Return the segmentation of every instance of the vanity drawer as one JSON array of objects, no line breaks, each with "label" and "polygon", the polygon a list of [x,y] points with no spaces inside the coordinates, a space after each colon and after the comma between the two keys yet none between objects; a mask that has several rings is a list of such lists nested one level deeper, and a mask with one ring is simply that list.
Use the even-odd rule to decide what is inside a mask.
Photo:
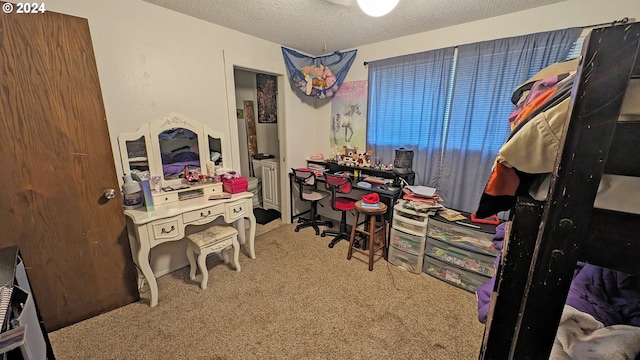
[{"label": "vanity drawer", "polygon": [[208,223],[212,221],[217,217],[224,214],[225,210],[223,204],[219,204],[211,206],[202,209],[190,211],[183,214],[183,219],[185,224],[204,224]]},{"label": "vanity drawer", "polygon": [[226,216],[225,220],[228,222],[234,221],[245,216],[246,212],[252,210],[251,202],[248,207],[246,199],[242,199],[231,203],[226,204]]},{"label": "vanity drawer", "polygon": [[167,203],[176,202],[179,200],[177,192],[162,192],[153,195],[153,199],[154,205],[159,205]]},{"label": "vanity drawer", "polygon": [[221,194],[223,191],[223,185],[220,181],[220,183],[215,183],[208,186],[203,189],[204,192],[204,196],[207,197],[213,194]]},{"label": "vanity drawer", "polygon": [[173,218],[160,220],[150,223],[151,231],[156,242],[163,242],[169,240],[176,240],[180,239],[184,237],[184,226],[181,217],[175,217]]}]

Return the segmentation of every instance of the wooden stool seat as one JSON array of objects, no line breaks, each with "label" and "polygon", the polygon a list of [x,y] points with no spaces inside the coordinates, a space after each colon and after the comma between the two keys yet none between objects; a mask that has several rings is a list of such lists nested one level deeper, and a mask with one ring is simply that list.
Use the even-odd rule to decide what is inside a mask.
[{"label": "wooden stool seat", "polygon": [[225,264],[230,261],[226,253],[226,248],[233,247],[234,254],[232,263],[237,272],[241,270],[239,262],[239,252],[240,246],[238,240],[238,231],[230,225],[214,225],[204,230],[187,236],[188,242],[187,251],[187,255],[190,265],[190,279],[194,281],[196,273],[196,265],[195,254],[198,258],[197,263],[202,274],[202,278],[200,286],[203,290],[207,288],[208,276],[208,271],[206,265],[206,256],[212,253],[221,253]]},{"label": "wooden stool seat", "polygon": [[[373,208],[363,207],[361,201],[357,201],[354,205],[356,212],[354,222],[352,228],[347,259],[350,260],[354,250],[368,256],[369,271],[373,271],[373,258],[377,251],[383,249],[383,257],[387,257],[386,242],[386,238],[387,230],[386,221],[384,217],[387,211],[387,206],[380,201],[379,208]],[[368,238],[368,245],[359,249],[354,246],[356,233],[361,233]],[[362,228],[358,227],[359,214],[365,215],[365,222]],[[380,221],[380,226],[376,225],[378,217]],[[382,232],[381,238],[375,235]],[[382,241],[375,241],[380,238]]]}]

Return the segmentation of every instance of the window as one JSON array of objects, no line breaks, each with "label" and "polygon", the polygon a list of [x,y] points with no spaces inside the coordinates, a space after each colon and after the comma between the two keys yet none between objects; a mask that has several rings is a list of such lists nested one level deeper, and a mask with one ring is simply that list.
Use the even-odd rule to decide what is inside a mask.
[{"label": "window", "polygon": [[393,160],[395,148],[403,147],[415,150],[413,168],[416,173],[416,182],[437,188],[446,205],[459,210],[474,211],[490,173],[496,155],[509,134],[508,116],[515,107],[510,101],[513,90],[544,67],[565,58],[581,30],[576,28],[470,44],[381,60],[369,63],[369,88],[367,138],[368,147],[385,162]]}]

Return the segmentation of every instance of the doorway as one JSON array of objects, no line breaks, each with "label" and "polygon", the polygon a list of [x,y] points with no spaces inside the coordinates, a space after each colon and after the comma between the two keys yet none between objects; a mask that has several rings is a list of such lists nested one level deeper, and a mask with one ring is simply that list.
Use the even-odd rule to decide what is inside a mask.
[{"label": "doorway", "polygon": [[[240,60],[225,51],[225,72],[227,80],[227,94],[229,114],[230,137],[240,139],[236,144],[232,144],[233,162],[237,170],[241,171],[243,176],[250,177],[257,175],[261,177],[262,195],[262,202],[258,207],[266,210],[277,209],[283,222],[289,222],[290,216],[289,194],[288,167],[286,161],[286,120],[284,114],[284,86],[288,83],[286,75],[277,71],[281,70],[281,63],[271,65],[244,63],[248,59],[244,57]],[[259,74],[275,76],[276,80],[276,99],[277,113],[275,122],[263,123],[258,123],[258,111],[257,78]],[[245,109],[244,100],[249,100],[253,102],[256,130],[257,153],[273,154],[273,158],[261,159],[262,166],[260,170],[251,172],[249,164],[255,162],[249,158],[247,135],[246,114],[239,115],[238,109]],[[267,178],[267,186],[263,183]]]}]

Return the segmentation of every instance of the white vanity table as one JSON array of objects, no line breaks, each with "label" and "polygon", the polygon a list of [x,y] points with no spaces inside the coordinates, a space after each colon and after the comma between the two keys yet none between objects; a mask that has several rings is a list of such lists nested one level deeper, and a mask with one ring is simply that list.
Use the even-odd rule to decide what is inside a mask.
[{"label": "white vanity table", "polygon": [[[143,275],[150,287],[150,306],[156,306],[158,302],[158,288],[156,278],[149,261],[150,250],[161,243],[183,240],[186,234],[185,230],[190,225],[206,225],[221,217],[225,222],[231,224],[238,230],[240,244],[246,244],[244,224],[244,218],[248,219],[250,224],[248,244],[250,257],[255,258],[254,242],[256,226],[256,221],[253,213],[252,192],[234,193],[230,199],[209,200],[209,195],[222,193],[222,183],[206,183],[195,185],[189,185],[189,188],[167,191],[161,189],[152,191],[154,207],[153,211],[147,211],[145,207],[124,211],[127,218],[127,229],[133,259],[139,270],[139,288],[142,284]],[[129,173],[134,169],[146,171],[153,176],[161,176],[162,188],[173,185],[187,185],[186,181],[178,176],[181,171],[175,170],[188,165],[190,169],[201,168],[203,173],[207,173],[205,164],[213,162],[216,168],[232,168],[231,164],[223,162],[223,155],[231,153],[221,133],[214,132],[207,127],[178,113],[172,113],[160,119],[141,126],[136,132],[122,134],[118,137],[123,173]],[[182,200],[181,195],[201,192],[199,196]]]},{"label": "white vanity table", "polygon": [[133,259],[149,284],[150,288],[150,306],[156,306],[158,301],[158,289],[156,279],[149,263],[149,255],[151,248],[165,242],[181,240],[185,238],[185,228],[190,225],[202,225],[212,223],[217,217],[222,217],[226,223],[231,223],[238,230],[239,243],[246,244],[244,227],[242,219],[247,218],[250,222],[248,243],[250,257],[255,259],[254,241],[256,226],[256,220],[253,214],[252,198],[253,194],[249,192],[244,192],[233,195],[230,199],[216,200],[210,200],[206,197],[195,198],[157,206],[153,212],[147,212],[142,208],[134,210],[125,210],[128,232]]}]

